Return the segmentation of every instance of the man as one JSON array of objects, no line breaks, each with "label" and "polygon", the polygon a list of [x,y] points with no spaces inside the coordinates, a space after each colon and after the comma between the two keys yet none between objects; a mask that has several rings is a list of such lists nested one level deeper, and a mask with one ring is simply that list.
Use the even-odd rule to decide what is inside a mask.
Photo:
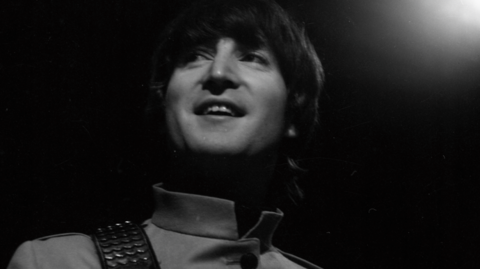
[{"label": "man", "polygon": [[[317,119],[317,100],[322,82],[322,70],[318,58],[303,31],[277,4],[268,0],[215,0],[196,3],[172,22],[163,34],[153,60],[150,103],[147,110],[164,137],[171,157],[170,173],[153,189],[157,203],[153,218],[144,222],[144,231],[151,244],[152,257],[140,256],[157,260],[162,268],[319,268],[309,263],[277,249],[271,243],[273,233],[283,214],[274,206],[285,197],[298,198],[301,194],[296,186],[295,180],[300,169],[295,161],[310,138]],[[75,234],[54,236],[24,243],[17,251],[8,268],[102,268],[125,268],[138,265],[132,257],[149,251],[142,240],[135,252],[130,240],[140,240],[138,235],[127,235],[129,228],[121,230],[125,235],[119,239],[115,235],[108,239],[108,231],[102,230],[93,242],[87,235]],[[283,170],[291,172],[287,177]]]}]

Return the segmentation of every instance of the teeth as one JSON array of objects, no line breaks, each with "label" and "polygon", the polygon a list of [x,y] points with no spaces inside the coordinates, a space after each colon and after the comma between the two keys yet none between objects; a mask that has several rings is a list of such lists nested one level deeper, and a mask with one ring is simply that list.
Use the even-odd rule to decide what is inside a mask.
[{"label": "teeth", "polygon": [[204,112],[204,114],[219,112],[223,113],[227,113],[234,116],[234,114],[232,110],[223,105],[212,105],[214,106],[207,107]]}]

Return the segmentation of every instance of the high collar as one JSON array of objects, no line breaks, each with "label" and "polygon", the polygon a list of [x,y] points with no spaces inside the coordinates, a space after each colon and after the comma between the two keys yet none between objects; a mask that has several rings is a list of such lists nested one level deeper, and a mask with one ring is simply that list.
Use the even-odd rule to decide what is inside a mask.
[{"label": "high collar", "polygon": [[233,201],[212,197],[168,191],[162,188],[162,183],[153,186],[154,196],[156,203],[156,208],[152,218],[152,223],[159,227],[168,230],[191,235],[213,238],[231,240],[237,240],[247,238],[258,238],[261,242],[263,247],[267,249],[271,247],[271,240],[274,232],[278,224],[283,217],[283,213],[279,210],[275,212],[269,211],[262,211],[258,220],[255,225],[248,230],[243,236],[240,236],[237,221],[237,215],[235,209],[235,204]]}]

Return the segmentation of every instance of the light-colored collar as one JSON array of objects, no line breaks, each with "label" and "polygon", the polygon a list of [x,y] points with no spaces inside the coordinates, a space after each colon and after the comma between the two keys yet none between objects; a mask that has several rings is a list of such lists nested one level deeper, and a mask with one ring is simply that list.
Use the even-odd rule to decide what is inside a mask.
[{"label": "light-colored collar", "polygon": [[239,238],[239,232],[237,226],[237,217],[235,213],[235,202],[228,200],[205,196],[168,191],[162,188],[162,183],[153,186],[156,208],[152,218],[152,223],[164,229],[181,233],[212,238],[231,240],[237,240],[245,238],[258,238],[261,242],[263,247],[267,249],[271,247],[271,240],[274,232],[278,224],[283,217],[283,213],[279,210],[275,212],[267,211],[262,211],[258,222],[243,236]]}]

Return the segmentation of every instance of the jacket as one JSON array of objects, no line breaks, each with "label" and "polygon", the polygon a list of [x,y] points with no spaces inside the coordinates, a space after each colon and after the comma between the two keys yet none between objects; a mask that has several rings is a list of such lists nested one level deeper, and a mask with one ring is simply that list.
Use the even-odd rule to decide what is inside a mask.
[{"label": "jacket", "polygon": [[[143,226],[162,269],[198,268],[213,269],[227,268],[236,269],[251,269],[251,261],[248,266],[241,262],[243,256],[248,255],[257,269],[306,268],[317,269],[321,268],[308,262],[289,254],[283,252],[272,246],[271,240],[276,227],[283,216],[282,211],[256,211],[237,205],[231,201],[217,198],[167,191],[159,184],[154,186],[156,208],[152,218],[144,222]],[[102,269],[93,243],[88,235],[75,233],[50,236],[25,242],[18,248],[10,262],[8,269]],[[247,221],[237,221],[243,218]]]}]

